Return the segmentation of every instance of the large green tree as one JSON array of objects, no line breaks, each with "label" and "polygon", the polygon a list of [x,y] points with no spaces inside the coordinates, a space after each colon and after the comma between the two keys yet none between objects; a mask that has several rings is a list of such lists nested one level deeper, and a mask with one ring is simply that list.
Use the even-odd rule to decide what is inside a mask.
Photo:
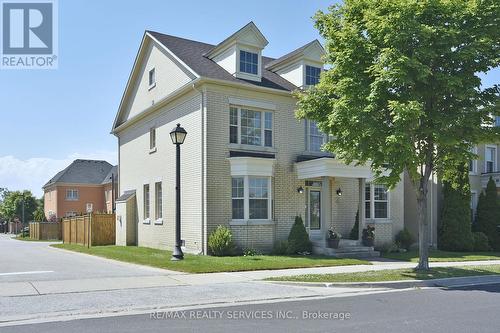
[{"label": "large green tree", "polygon": [[0,207],[0,214],[4,216],[7,220],[12,221],[15,217],[22,221],[23,217],[23,210],[24,212],[24,222],[33,221],[33,215],[38,206],[37,200],[30,191],[24,190],[26,191],[16,191],[8,192],[4,198],[1,206]]},{"label": "large green tree", "polygon": [[428,185],[436,171],[444,180],[454,181],[457,171],[455,165],[476,157],[469,151],[473,145],[481,141],[498,139],[498,130],[492,126],[492,113],[498,97],[498,87],[482,88],[479,75],[499,65],[500,21],[500,2],[493,0],[420,0],[345,0],[343,4],[331,6],[328,12],[318,12],[315,16],[316,26],[326,41],[326,62],[330,69],[322,73],[320,83],[315,87],[296,94],[299,100],[298,117],[317,121],[321,130],[334,135],[336,139],[326,145],[327,150],[335,152],[336,157],[347,163],[369,164],[374,172],[378,181],[392,187],[399,182],[403,173],[407,172],[412,182],[417,198],[417,219],[419,226],[419,262],[417,269],[428,270],[429,225],[426,218]]}]

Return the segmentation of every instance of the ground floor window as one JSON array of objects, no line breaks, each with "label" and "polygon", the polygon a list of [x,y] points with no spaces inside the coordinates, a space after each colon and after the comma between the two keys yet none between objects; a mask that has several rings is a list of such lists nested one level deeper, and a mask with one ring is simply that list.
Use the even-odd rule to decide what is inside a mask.
[{"label": "ground floor window", "polygon": [[365,186],[365,218],[386,219],[389,217],[389,199],[388,190],[385,185],[367,183]]},{"label": "ground floor window", "polygon": [[232,177],[232,220],[245,219],[255,220],[262,219],[271,219],[271,177],[242,176]]}]

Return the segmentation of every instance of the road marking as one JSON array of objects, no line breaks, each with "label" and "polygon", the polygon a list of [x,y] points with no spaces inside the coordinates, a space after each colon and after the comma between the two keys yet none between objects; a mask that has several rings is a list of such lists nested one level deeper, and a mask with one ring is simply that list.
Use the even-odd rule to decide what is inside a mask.
[{"label": "road marking", "polygon": [[23,272],[12,272],[0,273],[0,276],[19,275],[38,274],[52,273],[55,271],[27,271]]}]

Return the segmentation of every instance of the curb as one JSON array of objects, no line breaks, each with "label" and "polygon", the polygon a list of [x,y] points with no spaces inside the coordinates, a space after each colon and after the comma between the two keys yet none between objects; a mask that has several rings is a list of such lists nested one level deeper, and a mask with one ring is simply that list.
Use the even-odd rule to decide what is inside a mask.
[{"label": "curb", "polygon": [[314,287],[339,288],[376,288],[399,289],[419,288],[428,287],[438,287],[451,288],[489,284],[500,284],[500,275],[496,274],[490,275],[473,276],[463,277],[458,277],[424,280],[412,280],[394,281],[372,282],[305,282],[283,281],[265,281],[267,282],[275,284]]}]

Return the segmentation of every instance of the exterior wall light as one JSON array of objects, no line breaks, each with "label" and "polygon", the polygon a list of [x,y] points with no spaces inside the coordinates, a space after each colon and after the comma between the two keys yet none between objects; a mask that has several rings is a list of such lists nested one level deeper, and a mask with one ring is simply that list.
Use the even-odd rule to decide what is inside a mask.
[{"label": "exterior wall light", "polygon": [[304,192],[304,188],[301,186],[297,188],[297,192],[300,194],[303,194]]},{"label": "exterior wall light", "polygon": [[339,187],[336,192],[336,193],[338,196],[342,196],[342,191]]}]

